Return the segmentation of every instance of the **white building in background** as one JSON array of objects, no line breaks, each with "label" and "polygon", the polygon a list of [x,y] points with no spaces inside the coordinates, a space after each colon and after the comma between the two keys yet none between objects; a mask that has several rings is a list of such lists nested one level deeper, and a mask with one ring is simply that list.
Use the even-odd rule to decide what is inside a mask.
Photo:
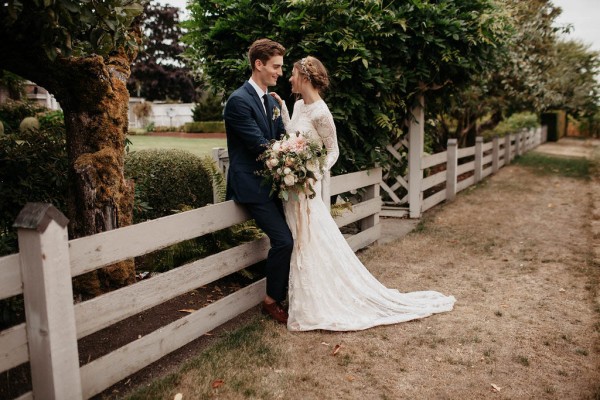
[{"label": "white building in background", "polygon": [[[38,104],[51,110],[61,110],[60,104],[56,101],[55,97],[42,87],[37,85],[30,81],[24,81],[24,88],[27,99],[28,99]],[[0,103],[3,103],[9,100],[9,95],[8,90],[4,87],[0,86]]]},{"label": "white building in background", "polygon": [[[193,113],[194,103],[175,103],[153,102],[147,101],[143,98],[135,97],[131,97],[129,101],[129,128],[145,128],[152,123],[156,126],[177,128],[189,122],[193,122]],[[146,109],[146,113],[140,112],[141,109]]]},{"label": "white building in background", "polygon": [[25,89],[26,97],[30,100],[35,102],[51,110],[61,110],[60,104],[56,100],[54,96],[45,89],[43,87],[39,86],[32,82],[26,81],[24,85]]}]

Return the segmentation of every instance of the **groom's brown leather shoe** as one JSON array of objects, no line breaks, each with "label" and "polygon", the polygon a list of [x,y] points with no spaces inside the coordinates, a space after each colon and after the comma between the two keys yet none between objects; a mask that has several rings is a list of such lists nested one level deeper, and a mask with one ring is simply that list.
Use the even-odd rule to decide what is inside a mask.
[{"label": "groom's brown leather shoe", "polygon": [[263,301],[262,305],[262,309],[263,313],[267,314],[278,322],[283,324],[287,324],[288,317],[288,313],[276,302],[269,304]]}]

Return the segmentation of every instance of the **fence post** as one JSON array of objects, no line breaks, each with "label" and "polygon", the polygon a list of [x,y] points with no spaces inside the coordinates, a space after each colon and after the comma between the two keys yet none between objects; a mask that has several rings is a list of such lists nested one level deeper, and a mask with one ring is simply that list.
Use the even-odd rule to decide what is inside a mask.
[{"label": "fence post", "polygon": [[493,143],[492,164],[492,173],[496,173],[498,171],[499,167],[499,139],[496,135],[493,139]]},{"label": "fence post", "polygon": [[[379,222],[379,213],[376,213],[360,220],[360,230],[364,231],[378,224]],[[363,197],[363,201],[369,200],[380,197],[380,183],[375,184],[365,188],[365,193]],[[375,173],[379,175],[379,182],[381,181],[382,171],[380,167],[376,170],[371,169],[370,173]]]},{"label": "fence post", "polygon": [[424,98],[422,95],[418,97],[416,105],[412,109],[413,118],[411,118],[409,129],[409,152],[408,156],[409,162],[409,178],[408,182],[409,186],[408,190],[409,202],[409,214],[410,218],[420,218],[422,206],[422,193],[421,188],[422,184],[423,174],[421,167],[421,160],[424,148]]},{"label": "fence post", "polygon": [[457,172],[458,152],[457,139],[449,139],[447,145],[447,155],[446,178],[446,201],[453,201],[456,195],[457,181]]},{"label": "fence post", "polygon": [[18,228],[18,238],[23,286],[23,292],[26,316],[26,328],[29,348],[33,394],[35,399],[82,399],[82,393],[77,344],[69,254],[67,227],[68,219],[58,210],[50,204],[38,203],[27,203],[15,220],[14,227]]},{"label": "fence post", "polygon": [[515,135],[515,152],[514,156],[517,157],[521,155],[521,132],[517,132]]},{"label": "fence post", "polygon": [[321,196],[323,201],[328,209],[329,211],[331,208],[331,186],[330,188],[331,181],[330,172],[326,171],[321,181]]},{"label": "fence post", "polygon": [[475,183],[481,181],[483,173],[483,137],[479,136],[476,139],[475,148],[474,175],[475,179]]},{"label": "fence post", "polygon": [[505,137],[505,141],[504,152],[505,152],[504,159],[504,164],[505,166],[509,164],[511,160],[511,134],[507,134]]},{"label": "fence post", "polygon": [[545,124],[542,128],[541,143],[546,143],[547,141],[547,127]]},{"label": "fence post", "polygon": [[[229,159],[228,154],[226,149],[221,147],[217,147],[212,149],[212,157],[216,164],[220,172],[222,173],[226,182],[228,173],[229,163]],[[220,200],[218,195],[218,191],[217,182],[215,178],[212,179],[213,193],[213,204],[217,204]]]}]

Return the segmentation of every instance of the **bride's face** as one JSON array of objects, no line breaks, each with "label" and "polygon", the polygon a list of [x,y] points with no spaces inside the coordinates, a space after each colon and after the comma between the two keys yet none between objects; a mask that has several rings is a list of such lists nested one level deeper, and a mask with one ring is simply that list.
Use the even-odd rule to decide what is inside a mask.
[{"label": "bride's face", "polygon": [[295,67],[294,67],[292,71],[292,75],[289,80],[291,84],[291,90],[293,94],[301,93],[301,89],[303,84],[303,78]]}]

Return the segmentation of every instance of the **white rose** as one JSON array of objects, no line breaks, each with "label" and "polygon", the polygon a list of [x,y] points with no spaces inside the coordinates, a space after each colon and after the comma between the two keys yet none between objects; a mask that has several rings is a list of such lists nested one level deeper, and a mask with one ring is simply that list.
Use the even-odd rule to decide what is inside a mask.
[{"label": "white rose", "polygon": [[272,158],[269,160],[271,167],[274,167],[278,165],[279,161],[277,158]]},{"label": "white rose", "polygon": [[279,142],[275,142],[272,147],[272,150],[275,152],[279,152],[281,146]]},{"label": "white rose", "polygon": [[282,168],[278,168],[276,172],[277,172],[277,174],[281,175],[283,173]]},{"label": "white rose", "polygon": [[285,175],[289,175],[291,173],[291,169],[287,167],[285,168],[284,168],[283,172]]},{"label": "white rose", "polygon": [[293,186],[295,182],[295,179],[293,175],[287,175],[284,177],[284,181],[287,186]]}]

